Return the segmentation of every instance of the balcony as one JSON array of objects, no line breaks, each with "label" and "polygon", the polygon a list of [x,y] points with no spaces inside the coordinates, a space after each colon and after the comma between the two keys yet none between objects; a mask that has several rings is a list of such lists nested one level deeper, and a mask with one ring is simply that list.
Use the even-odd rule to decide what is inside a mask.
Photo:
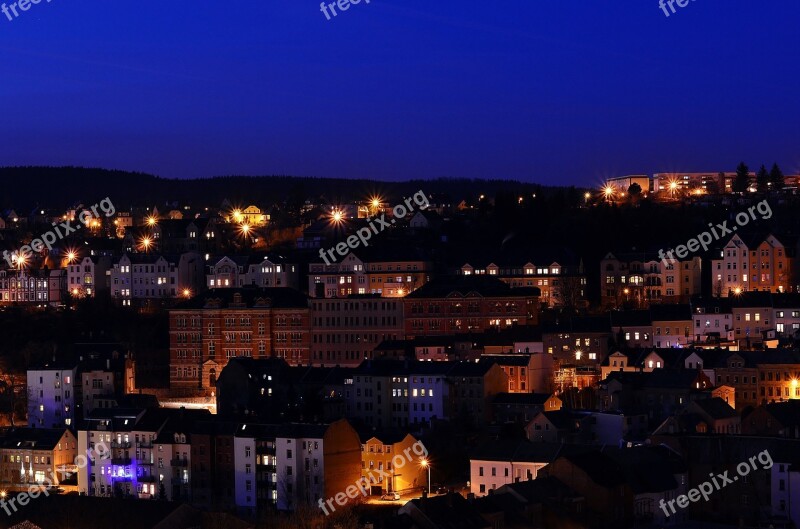
[{"label": "balcony", "polygon": [[131,443],[127,441],[125,441],[119,442],[115,441],[111,443],[111,448],[114,449],[130,449],[131,447]]},{"label": "balcony", "polygon": [[188,463],[188,459],[183,459],[177,458],[175,459],[171,459],[170,462],[171,466],[176,467],[187,467],[189,462]]},{"label": "balcony", "polygon": [[140,448],[151,448],[154,446],[153,445],[152,441],[148,440],[149,441],[144,441],[137,443],[137,446]]},{"label": "balcony", "polygon": [[156,476],[152,475],[145,475],[147,476],[142,476],[138,477],[138,481],[141,483],[155,483],[157,480]]},{"label": "balcony", "polygon": [[124,466],[131,465],[132,459],[129,457],[112,457],[111,461],[112,465],[117,465]]}]

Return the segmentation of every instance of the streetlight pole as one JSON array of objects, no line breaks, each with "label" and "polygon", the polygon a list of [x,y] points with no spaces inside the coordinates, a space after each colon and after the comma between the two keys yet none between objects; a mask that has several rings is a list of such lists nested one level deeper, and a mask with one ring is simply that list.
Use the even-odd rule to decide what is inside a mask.
[{"label": "streetlight pole", "polygon": [[423,458],[421,461],[421,465],[423,468],[427,468],[428,472],[428,483],[427,494],[430,495],[431,493],[431,465],[428,459]]}]

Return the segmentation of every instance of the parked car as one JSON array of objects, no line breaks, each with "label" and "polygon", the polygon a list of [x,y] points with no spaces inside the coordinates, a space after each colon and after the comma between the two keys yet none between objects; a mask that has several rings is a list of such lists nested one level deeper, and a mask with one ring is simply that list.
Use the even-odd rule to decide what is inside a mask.
[{"label": "parked car", "polygon": [[399,501],[400,499],[400,494],[396,492],[391,492],[393,493],[388,493],[383,495],[380,499],[387,501]]},{"label": "parked car", "polygon": [[447,494],[449,491],[450,490],[446,487],[444,486],[440,486],[434,489],[437,494]]}]

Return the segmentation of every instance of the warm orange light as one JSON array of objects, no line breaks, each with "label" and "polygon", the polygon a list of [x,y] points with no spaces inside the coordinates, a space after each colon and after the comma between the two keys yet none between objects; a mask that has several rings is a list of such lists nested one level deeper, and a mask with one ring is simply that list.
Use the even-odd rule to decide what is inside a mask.
[{"label": "warm orange light", "polygon": [[150,247],[152,243],[152,240],[148,237],[144,236],[146,237],[142,237],[141,244],[145,251],[149,250]]},{"label": "warm orange light", "polygon": [[147,224],[152,227],[153,225],[154,227],[157,223],[157,219],[153,216],[151,216],[147,218]]},{"label": "warm orange light", "polygon": [[190,298],[191,296],[191,290],[187,288],[183,289],[183,296],[187,298]]},{"label": "warm orange light", "polygon": [[339,223],[343,221],[344,217],[344,215],[342,211],[337,209],[334,209],[331,214],[331,218],[332,222],[337,223]]}]

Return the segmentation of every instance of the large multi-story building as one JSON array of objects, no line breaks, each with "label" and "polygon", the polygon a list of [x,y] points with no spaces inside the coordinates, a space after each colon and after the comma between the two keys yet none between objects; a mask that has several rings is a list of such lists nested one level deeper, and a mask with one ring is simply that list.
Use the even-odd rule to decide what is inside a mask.
[{"label": "large multi-story building", "polygon": [[285,262],[281,259],[251,255],[247,256],[226,256],[213,260],[212,264],[208,264],[208,271],[206,275],[206,285],[208,289],[221,288],[234,288],[248,286],[267,288],[274,287],[281,287],[298,288],[298,272],[297,265]]},{"label": "large multi-story building", "polygon": [[492,260],[484,258],[472,259],[461,267],[457,273],[465,276],[474,275],[486,275],[495,277],[515,288],[524,287],[534,287],[539,289],[542,303],[552,307],[569,306],[575,307],[586,300],[586,277],[582,261],[573,255],[553,251],[552,255],[560,254],[558,258],[543,256],[526,258],[522,257],[499,257]]},{"label": "large multi-story building", "polygon": [[90,297],[107,295],[109,285],[108,282],[107,273],[111,267],[111,257],[104,255],[90,255],[76,261],[67,265],[67,287],[69,291],[73,296],[78,297],[86,296]]},{"label": "large multi-story building", "polygon": [[538,322],[540,289],[533,287],[512,288],[498,279],[484,276],[459,276],[461,277],[436,279],[410,294],[404,300],[404,312],[407,337],[445,335],[468,332],[479,333],[489,329],[505,329],[517,325],[523,326],[534,325]]},{"label": "large multi-story building", "polygon": [[76,384],[77,364],[72,362],[51,362],[47,364],[30,368],[27,372],[28,416],[28,425],[33,428],[74,428],[76,415]]},{"label": "large multi-story building", "polygon": [[307,365],[310,358],[310,312],[307,296],[295,290],[286,288],[257,289],[253,288],[231,289],[215,289],[197,297],[170,311],[170,385],[174,391],[213,395],[217,378],[229,360],[234,357],[281,358],[293,365]]},{"label": "large multi-story building", "polygon": [[[676,198],[682,195],[711,193],[716,194],[733,192],[733,183],[736,176],[736,172],[708,172],[706,173],[655,173],[652,178],[653,192],[660,197]],[[751,180],[755,180],[755,173],[750,172]]]},{"label": "large multi-story building", "polygon": [[58,306],[64,303],[67,284],[67,273],[61,269],[26,269],[12,269],[0,270],[0,305],[46,306]]},{"label": "large multi-story building", "polygon": [[4,490],[21,489],[35,483],[51,483],[57,485],[75,472],[75,457],[77,453],[77,441],[71,430],[62,428],[12,428],[0,431],[0,484]]},{"label": "large multi-story building", "polygon": [[176,258],[162,255],[139,253],[126,254],[116,260],[110,270],[110,285],[111,297],[123,305],[130,306],[132,302],[139,303],[144,301],[184,297],[189,297],[204,286],[204,264],[202,256],[197,253],[184,253]]},{"label": "large multi-story building", "polygon": [[640,252],[627,254],[617,253],[608,253],[601,261],[600,279],[601,291],[601,303],[605,306],[616,306],[625,303],[632,303],[638,308],[645,308],[651,303],[687,303],[693,296],[701,294],[701,282],[702,260],[699,256],[673,261],[663,260],[654,253]]},{"label": "large multi-story building", "polygon": [[404,338],[403,300],[398,299],[388,299],[375,295],[353,295],[345,298],[311,299],[311,362],[315,365],[329,365],[356,366],[366,359],[372,358],[374,349],[385,340],[396,340]]},{"label": "large multi-story building", "polygon": [[383,297],[395,297],[400,298],[417,289],[427,282],[432,269],[432,264],[423,258],[411,257],[405,253],[392,257],[385,253],[360,251],[351,252],[338,263],[310,263],[309,268],[309,296],[319,298],[346,297],[355,294],[377,294]]},{"label": "large multi-story building", "polygon": [[78,433],[78,453],[93,455],[82,468],[78,468],[78,489],[81,494],[100,497],[156,498],[175,501],[188,501],[191,495],[190,478],[192,444],[191,433],[194,422],[210,415],[204,410],[196,410],[155,408],[151,409],[97,409],[88,415]]},{"label": "large multi-story building", "polygon": [[794,248],[786,245],[773,234],[759,234],[753,235],[735,234],[729,239],[720,252],[720,258],[712,260],[712,293],[716,296],[725,297],[751,291],[790,292],[794,290],[792,275],[795,255]]}]

